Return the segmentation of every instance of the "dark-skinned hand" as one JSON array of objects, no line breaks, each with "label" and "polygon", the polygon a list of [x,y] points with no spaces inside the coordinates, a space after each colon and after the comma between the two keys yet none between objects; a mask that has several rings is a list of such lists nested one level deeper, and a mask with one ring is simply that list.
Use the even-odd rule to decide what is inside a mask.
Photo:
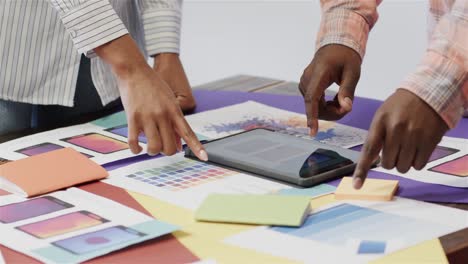
[{"label": "dark-skinned hand", "polygon": [[364,145],[361,156],[353,176],[353,187],[360,190],[374,161],[377,159],[380,152],[382,149],[382,157],[381,164],[384,169],[392,169],[396,167],[400,173],[406,173],[412,166],[417,170],[421,170],[427,163],[433,151],[443,136],[448,131],[448,126],[440,116],[425,102],[413,93],[403,89],[398,89],[395,93],[388,98],[377,111],[372,122],[367,139]]},{"label": "dark-skinned hand", "polygon": [[[312,61],[304,71],[300,81],[299,88],[304,98],[307,117],[307,122],[311,136],[315,136],[318,131],[318,119],[329,120],[339,120],[352,110],[352,104],[354,97],[354,92],[360,77],[361,61],[359,54],[352,49],[342,45],[332,44],[320,48],[316,53]],[[333,83],[340,85],[339,91],[332,101],[325,101],[325,90]]]}]

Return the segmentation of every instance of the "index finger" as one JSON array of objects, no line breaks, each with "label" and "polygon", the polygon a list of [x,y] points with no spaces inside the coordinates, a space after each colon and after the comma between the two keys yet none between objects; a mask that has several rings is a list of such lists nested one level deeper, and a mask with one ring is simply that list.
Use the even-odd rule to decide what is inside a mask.
[{"label": "index finger", "polygon": [[356,167],[353,177],[353,185],[355,189],[360,189],[362,186],[372,165],[377,158],[383,145],[385,134],[384,136],[385,131],[381,120],[377,119],[373,120],[368,136],[364,145],[360,159]]},{"label": "index finger", "polygon": [[311,131],[311,136],[315,136],[317,134],[318,128],[319,107],[320,101],[323,95],[323,91],[327,88],[321,80],[323,77],[317,74],[317,78],[312,78],[307,86],[305,95],[304,96],[305,107],[307,118],[307,124]]},{"label": "index finger", "polygon": [[179,115],[175,118],[174,123],[175,129],[178,135],[183,138],[183,139],[191,150],[192,150],[197,157],[198,158],[203,161],[208,161],[208,156],[203,146],[199,141],[197,137],[181,113],[180,115]]}]

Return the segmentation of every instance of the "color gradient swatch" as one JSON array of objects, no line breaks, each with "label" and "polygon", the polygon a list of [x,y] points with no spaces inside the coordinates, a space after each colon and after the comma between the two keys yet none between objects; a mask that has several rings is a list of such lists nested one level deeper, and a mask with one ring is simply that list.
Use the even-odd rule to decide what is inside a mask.
[{"label": "color gradient swatch", "polygon": [[386,243],[385,241],[379,241],[363,240],[362,242],[361,240],[358,250],[358,254],[381,254],[385,253]]},{"label": "color gradient swatch", "polygon": [[104,154],[108,154],[127,149],[129,148],[128,144],[124,142],[100,134],[94,133],[87,133],[89,134],[80,135],[69,138],[63,139],[61,140],[68,143],[99,153]]},{"label": "color gradient swatch", "polygon": [[77,255],[85,254],[91,252],[114,246],[128,242],[132,240],[135,240],[146,235],[130,228],[127,228],[123,226],[116,226],[101,230],[69,238],[54,242],[52,244],[70,252]]},{"label": "color gradient swatch", "polygon": [[[120,126],[111,128],[106,130],[107,131],[114,134],[128,138],[128,126],[126,125],[122,125]],[[147,144],[147,139],[145,135],[142,133],[141,133],[138,138],[139,142]]]},{"label": "color gradient swatch", "polygon": [[459,152],[459,150],[442,146],[437,146],[436,148],[431,155],[428,162],[431,162],[448,156],[455,153]]},{"label": "color gradient swatch", "polygon": [[0,206],[0,223],[6,223],[6,224],[15,222],[43,215],[73,207],[72,205],[50,196],[45,196],[33,199],[32,199],[17,203]]},{"label": "color gradient swatch", "polygon": [[64,148],[65,147],[56,144],[50,143],[43,143],[38,145],[32,146],[15,151],[22,154],[23,154],[27,156],[33,156],[52,151]]},{"label": "color gradient swatch", "polygon": [[447,174],[460,177],[468,177],[468,155],[466,155],[456,159],[443,163],[429,169],[431,171]]},{"label": "color gradient swatch", "polygon": [[99,225],[109,221],[87,211],[80,211],[63,215],[38,222],[25,225],[16,228],[29,234],[41,239],[47,238],[71,232]]}]

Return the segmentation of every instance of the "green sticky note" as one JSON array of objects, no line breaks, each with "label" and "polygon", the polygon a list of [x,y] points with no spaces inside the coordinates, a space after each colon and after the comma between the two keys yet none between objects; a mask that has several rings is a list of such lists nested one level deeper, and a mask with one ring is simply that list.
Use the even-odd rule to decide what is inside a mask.
[{"label": "green sticky note", "polygon": [[305,218],[309,212],[311,198],[307,196],[262,195],[241,195],[219,194],[212,194],[206,198],[195,214],[195,219],[199,221],[235,223],[264,225],[287,226],[292,226],[296,227],[301,226]]}]

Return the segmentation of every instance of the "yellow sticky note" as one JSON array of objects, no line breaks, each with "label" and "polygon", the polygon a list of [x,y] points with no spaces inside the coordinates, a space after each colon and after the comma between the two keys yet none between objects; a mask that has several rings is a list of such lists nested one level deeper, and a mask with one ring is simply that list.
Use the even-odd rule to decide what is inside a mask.
[{"label": "yellow sticky note", "polygon": [[352,183],[352,177],[343,177],[343,178],[339,185],[335,191],[335,199],[340,200],[350,199],[351,200],[363,200],[386,201],[391,201],[398,187],[398,181],[396,180],[367,179],[361,189],[359,190],[354,189]]}]

